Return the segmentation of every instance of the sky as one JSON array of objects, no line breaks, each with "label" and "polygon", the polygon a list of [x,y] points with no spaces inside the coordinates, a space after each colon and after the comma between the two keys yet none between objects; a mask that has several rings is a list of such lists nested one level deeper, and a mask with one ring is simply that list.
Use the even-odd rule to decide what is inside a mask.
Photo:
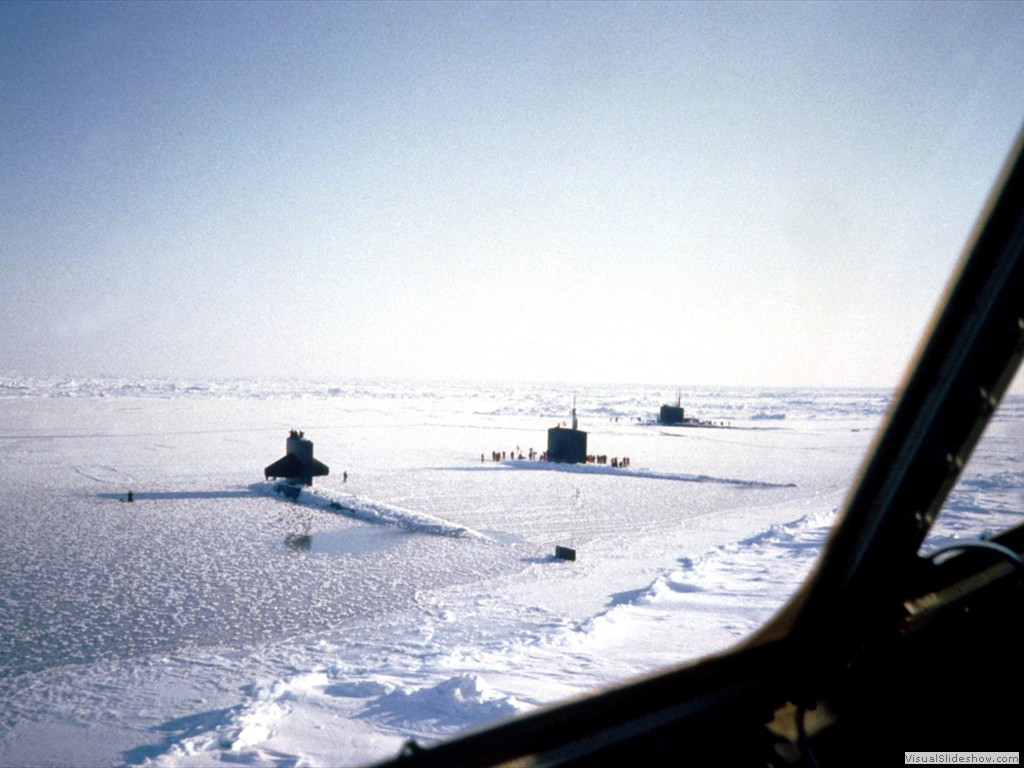
[{"label": "sky", "polygon": [[840,2],[535,3],[531,2],[0,3],[0,371],[24,375],[201,378],[379,378],[662,383],[685,385],[892,387],[898,384],[1022,125],[1024,114],[1024,3]]}]

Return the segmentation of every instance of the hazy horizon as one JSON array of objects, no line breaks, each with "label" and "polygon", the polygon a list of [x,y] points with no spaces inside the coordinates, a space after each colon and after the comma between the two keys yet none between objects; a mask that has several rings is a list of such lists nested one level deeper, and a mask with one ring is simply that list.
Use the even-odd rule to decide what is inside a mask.
[{"label": "hazy horizon", "polygon": [[643,381],[613,380],[591,381],[546,379],[542,378],[528,379],[448,378],[421,376],[391,377],[387,376],[367,377],[326,376],[299,377],[286,375],[247,376],[127,376],[106,372],[55,374],[27,374],[23,372],[0,370],[0,378],[52,386],[90,382],[102,385],[125,384],[197,384],[229,387],[233,385],[276,385],[296,394],[304,387],[329,387],[339,389],[346,386],[399,385],[420,388],[434,384],[463,388],[483,388],[520,387],[528,389],[565,388],[571,405],[573,393],[610,388],[665,389],[667,399],[675,399],[677,391],[699,393],[718,391],[818,391],[827,392],[854,391],[896,393],[900,386],[808,385],[764,384],[758,383],[738,384]]},{"label": "hazy horizon", "polygon": [[6,369],[21,375],[182,379],[361,379],[671,384],[680,386],[897,387],[1024,118],[1024,6],[1014,3],[214,3],[12,3],[0,4],[0,266],[0,336]]}]

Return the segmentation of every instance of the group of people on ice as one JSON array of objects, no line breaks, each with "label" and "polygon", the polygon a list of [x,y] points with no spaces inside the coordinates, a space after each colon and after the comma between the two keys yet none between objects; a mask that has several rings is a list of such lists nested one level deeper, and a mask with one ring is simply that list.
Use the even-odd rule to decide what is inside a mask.
[{"label": "group of people on ice", "polygon": [[[531,448],[524,454],[521,448],[517,447],[512,452],[498,451],[491,451],[491,462],[498,462],[508,460],[533,460],[547,461],[547,453],[539,453]],[[630,457],[613,457],[609,460],[608,455],[598,455],[588,454],[585,462],[605,465],[609,465],[615,468],[628,468],[630,464]],[[481,463],[485,462],[485,454],[481,453]]]},{"label": "group of people on ice", "polygon": [[586,458],[587,463],[608,464],[615,468],[625,468],[630,466],[630,457],[612,457],[609,462],[608,455],[587,455]]},{"label": "group of people on ice", "polygon": [[[496,462],[503,461],[508,459],[517,460],[523,460],[528,459],[532,461],[537,460],[546,461],[546,453],[541,453],[538,457],[538,453],[531,447],[525,455],[520,447],[517,446],[515,450],[506,453],[505,451],[491,451],[491,461]],[[481,457],[481,462],[485,462],[485,456],[482,452]]]}]

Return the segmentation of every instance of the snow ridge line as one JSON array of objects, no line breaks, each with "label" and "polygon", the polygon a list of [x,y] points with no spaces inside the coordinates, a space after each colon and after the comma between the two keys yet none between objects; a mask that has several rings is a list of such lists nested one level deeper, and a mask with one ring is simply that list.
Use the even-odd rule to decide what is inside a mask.
[{"label": "snow ridge line", "polygon": [[504,460],[501,465],[516,469],[545,470],[584,474],[603,474],[627,477],[678,481],[698,483],[714,483],[753,488],[796,488],[796,483],[780,483],[767,481],[717,477],[691,474],[658,472],[645,469],[634,469],[594,464],[572,464],[543,461],[517,460]]},{"label": "snow ridge line", "polygon": [[[811,512],[789,522],[773,524],[749,537],[713,548],[697,558],[681,557],[675,567],[667,569],[646,586],[624,595],[606,609],[578,623],[570,632],[577,635],[593,632],[596,625],[621,612],[654,605],[673,595],[708,592],[722,592],[727,582],[740,579],[740,574],[753,562],[784,559],[793,562],[801,561],[807,566],[789,574],[782,568],[777,569],[782,576],[792,575],[795,581],[783,589],[787,594],[796,589],[820,553],[838,514],[838,510]],[[757,588],[766,592],[779,584],[762,579],[758,573],[754,578]]]},{"label": "snow ridge line", "polygon": [[250,489],[257,493],[280,496],[298,504],[341,515],[367,523],[388,525],[415,532],[446,536],[492,540],[488,536],[478,531],[429,514],[359,497],[353,494],[332,496],[320,491],[284,482],[264,482],[253,484]]},{"label": "snow ridge line", "polygon": [[381,736],[367,736],[372,730],[391,732],[382,739],[394,742],[392,751],[397,754],[402,742],[412,736],[428,742],[458,731],[526,711],[529,705],[495,690],[479,674],[463,673],[434,682],[411,681],[393,682],[366,681],[351,683],[338,676],[340,671],[329,669],[300,673],[286,680],[266,681],[249,686],[243,703],[214,714],[205,722],[193,724],[189,731],[163,745],[163,751],[145,756],[142,765],[155,767],[220,765],[226,763],[257,766],[321,764],[315,754],[304,754],[294,733],[289,732],[289,717],[298,709],[330,712],[355,741],[368,738],[381,742]]}]

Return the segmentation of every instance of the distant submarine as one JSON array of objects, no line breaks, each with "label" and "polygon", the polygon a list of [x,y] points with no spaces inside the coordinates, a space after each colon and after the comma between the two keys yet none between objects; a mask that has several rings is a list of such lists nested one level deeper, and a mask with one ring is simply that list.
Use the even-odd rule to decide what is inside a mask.
[{"label": "distant submarine", "polygon": [[576,412],[576,403],[574,397],[572,413],[572,425],[571,429],[559,426],[548,429],[548,442],[546,456],[546,460],[550,462],[567,463],[585,463],[587,459],[587,432],[579,430]]},{"label": "distant submarine", "polygon": [[286,441],[286,455],[264,469],[265,479],[284,479],[306,485],[312,485],[312,479],[316,476],[325,476],[329,474],[329,467],[313,457],[313,442],[304,438],[304,432],[291,430]]}]

